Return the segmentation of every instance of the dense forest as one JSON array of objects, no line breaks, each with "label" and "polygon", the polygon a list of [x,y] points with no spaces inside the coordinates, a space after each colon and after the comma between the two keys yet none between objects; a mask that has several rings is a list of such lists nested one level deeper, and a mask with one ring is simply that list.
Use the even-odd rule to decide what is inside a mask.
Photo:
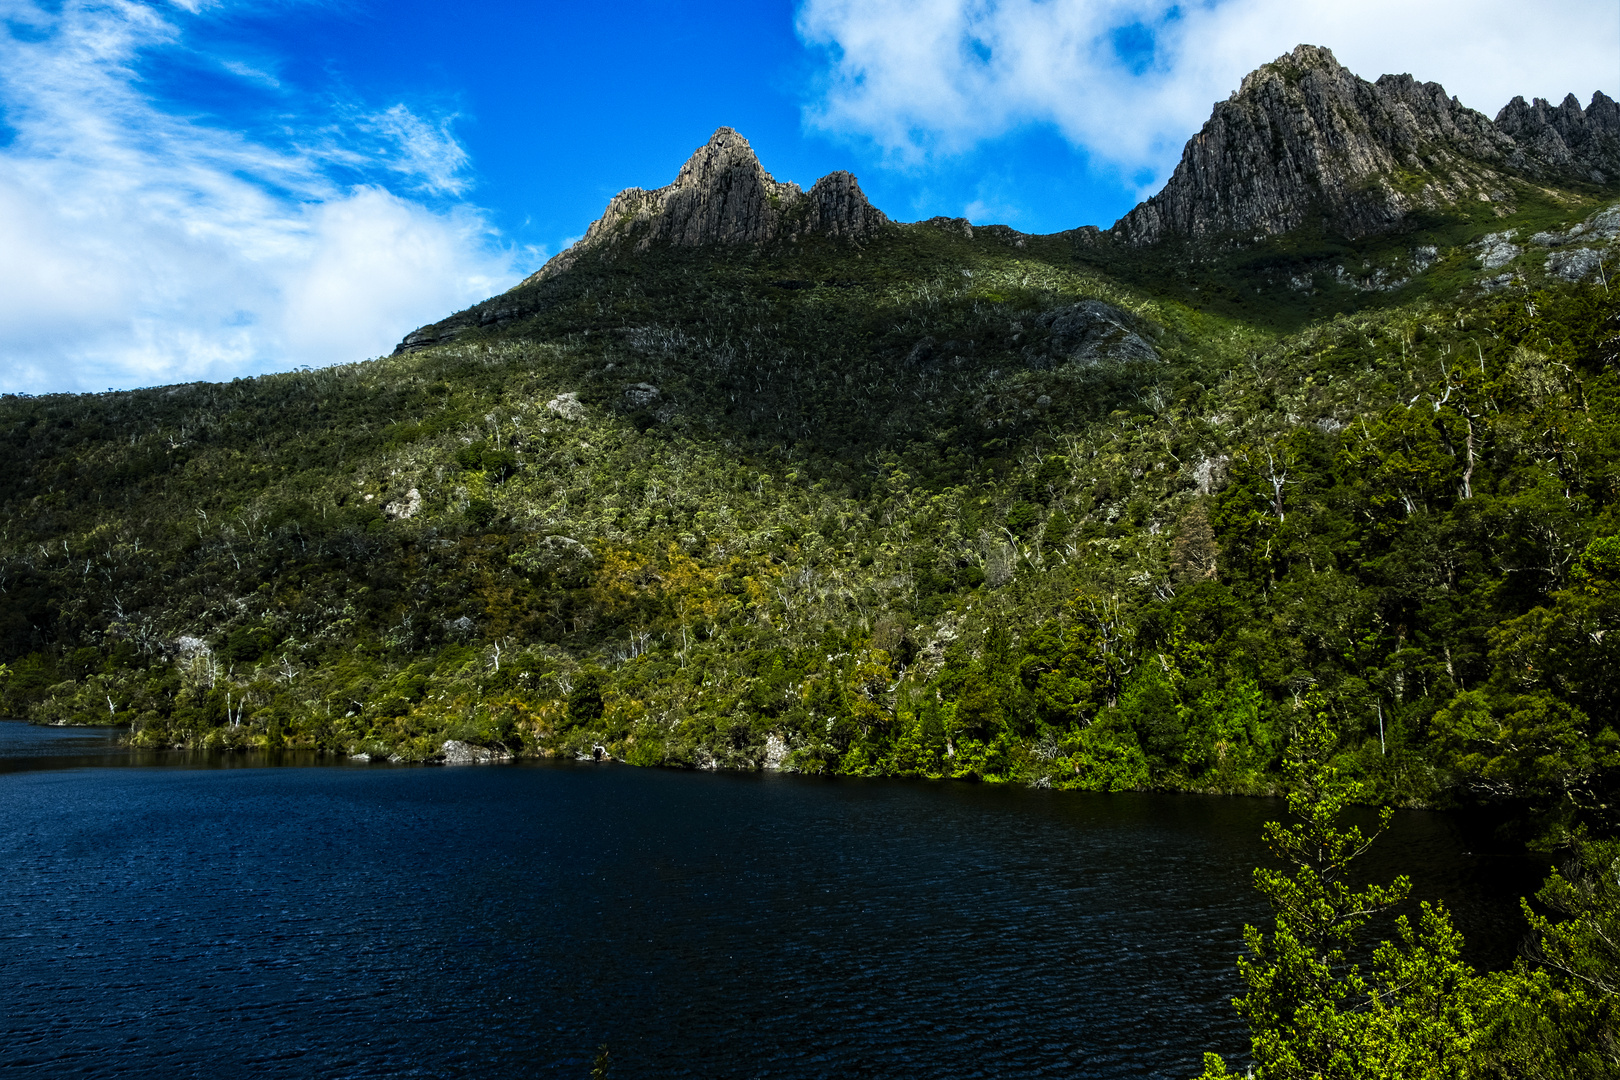
[{"label": "dense forest", "polygon": [[1358,245],[1289,237],[1228,251],[1129,250],[1089,231],[1039,238],[944,219],[896,228],[862,246],[821,239],[736,250],[606,251],[523,291],[520,315],[418,351],[332,369],[102,395],[4,398],[0,421],[8,468],[0,479],[0,638],[5,713],[44,723],[128,723],[137,746],[302,747],[407,760],[533,754],[606,755],[640,765],[945,777],[1106,790],[1276,791],[1302,716],[1330,716],[1342,760],[1376,800],[1400,805],[1513,804],[1525,838],[1552,844],[1582,823],[1608,830],[1620,742],[1613,725],[1619,604],[1620,295],[1555,274],[1564,239],[1612,245],[1620,211],[1579,193],[1524,201],[1515,218],[1454,219]]}]

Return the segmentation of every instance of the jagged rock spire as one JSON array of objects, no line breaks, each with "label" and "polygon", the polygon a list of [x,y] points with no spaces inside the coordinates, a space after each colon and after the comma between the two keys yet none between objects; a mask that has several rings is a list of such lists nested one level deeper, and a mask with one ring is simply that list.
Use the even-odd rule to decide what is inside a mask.
[{"label": "jagged rock spire", "polygon": [[1313,227],[1351,238],[1395,228],[1413,210],[1454,205],[1465,199],[1501,200],[1510,174],[1604,183],[1620,173],[1620,109],[1600,93],[1584,112],[1572,96],[1557,108],[1515,100],[1495,122],[1464,106],[1437,84],[1418,82],[1409,75],[1385,75],[1372,84],[1345,69],[1327,48],[1303,45],[1246,76],[1236,94],[1215,106],[1211,118],[1185,148],[1178,167],[1163,190],[1116,223],[1113,234],[1133,243],[1149,243],[1163,238],[1254,237]]},{"label": "jagged rock spire", "polygon": [[850,173],[839,171],[820,179],[808,194],[791,182],[779,182],[766,172],[746,139],[731,128],[722,127],[686,161],[672,184],[652,191],[632,187],[612,198],[604,214],[577,244],[554,258],[523,284],[530,284],[568,269],[586,252],[628,243],[636,250],[646,250],[659,241],[684,246],[755,244],[787,237],[815,234],[857,241],[872,238],[889,220],[871,205]]},{"label": "jagged rock spire", "polygon": [[1528,104],[1522,96],[1515,97],[1496,117],[1495,127],[1513,139],[1517,145],[1508,162],[1520,171],[1539,176],[1570,176],[1602,185],[1620,177],[1620,105],[1599,91],[1585,110],[1571,93],[1556,107],[1539,98]]}]

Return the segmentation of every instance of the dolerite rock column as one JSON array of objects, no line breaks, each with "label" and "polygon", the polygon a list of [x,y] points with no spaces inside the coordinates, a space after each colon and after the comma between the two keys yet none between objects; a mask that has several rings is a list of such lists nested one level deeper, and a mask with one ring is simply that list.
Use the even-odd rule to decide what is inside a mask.
[{"label": "dolerite rock column", "polygon": [[1174,238],[1243,241],[1309,227],[1352,239],[1397,228],[1417,209],[1445,209],[1473,199],[1495,204],[1510,198],[1514,179],[1612,185],[1620,176],[1620,106],[1599,92],[1584,111],[1572,95],[1559,105],[1514,99],[1493,122],[1449,96],[1439,84],[1420,82],[1409,75],[1384,75],[1372,84],[1348,71],[1324,48],[1305,45],[1248,75],[1235,95],[1216,105],[1210,119],[1188,144],[1166,188],[1120,220],[1111,231],[1115,237],[1136,245]]},{"label": "dolerite rock column", "polygon": [[849,172],[840,170],[821,178],[811,189],[807,196],[808,207],[802,231],[846,240],[865,241],[879,234],[889,222],[888,218],[871,204],[862,191],[856,178]]},{"label": "dolerite rock column", "polygon": [[[1351,237],[1382,231],[1398,223],[1412,203],[1453,199],[1491,177],[1479,164],[1504,159],[1514,146],[1485,116],[1463,107],[1435,83],[1418,83],[1409,76],[1386,76],[1374,85],[1346,70],[1326,48],[1305,45],[1249,74],[1233,97],[1216,105],[1211,118],[1185,148],[1182,159],[1165,189],[1116,223],[1113,234],[1131,243],[1149,243],[1171,237],[1194,238],[1277,234],[1313,225]],[[1414,193],[1370,181],[1404,172],[1436,181],[1434,192]]]},{"label": "dolerite rock column", "polygon": [[1496,128],[1513,139],[1516,145],[1510,161],[1517,170],[1536,177],[1569,178],[1597,184],[1609,184],[1620,178],[1620,105],[1599,91],[1584,111],[1572,93],[1557,107],[1540,98],[1528,103],[1520,95],[1501,110],[1495,121]]},{"label": "dolerite rock column", "polygon": [[526,285],[563,272],[587,252],[627,243],[642,252],[661,242],[686,247],[757,244],[793,236],[820,235],[849,240],[867,240],[888,224],[888,219],[868,202],[852,174],[837,171],[819,180],[808,195],[794,183],[777,181],[765,171],[746,139],[730,128],[720,128],[683,166],[672,184],[652,191],[631,188],[612,198],[603,217],[593,224],[582,239],[521,284]]},{"label": "dolerite rock column", "polygon": [[869,203],[854,175],[840,170],[820,179],[807,194],[793,182],[780,182],[765,171],[746,139],[732,129],[722,127],[686,161],[671,184],[655,190],[628,188],[611,199],[603,216],[589,227],[584,237],[511,290],[441,322],[415,330],[394,349],[396,354],[426,348],[478,327],[498,326],[531,315],[532,294],[525,289],[566,272],[588,253],[621,250],[644,252],[659,244],[688,248],[711,245],[744,246],[816,236],[847,242],[866,242],[890,226],[889,219]]}]

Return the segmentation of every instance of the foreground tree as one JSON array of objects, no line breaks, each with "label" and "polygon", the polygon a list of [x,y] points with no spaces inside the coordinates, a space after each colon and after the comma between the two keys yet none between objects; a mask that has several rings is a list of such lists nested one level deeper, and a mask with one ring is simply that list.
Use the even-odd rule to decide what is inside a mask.
[{"label": "foreground tree", "polygon": [[1483,1042],[1479,1075],[1498,1077],[1533,1077],[1539,1080],[1582,1080],[1594,1077],[1620,1077],[1620,841],[1578,842],[1574,856],[1537,894],[1538,905],[1523,904],[1531,930],[1523,960],[1505,977],[1493,1000],[1493,1013]]},{"label": "foreground tree", "polygon": [[[1299,753],[1289,762],[1291,823],[1267,823],[1265,840],[1288,869],[1258,868],[1254,880],[1276,912],[1270,932],[1250,926],[1243,932],[1250,955],[1238,963],[1249,993],[1234,1003],[1251,1030],[1251,1075],[1257,1080],[1496,1080],[1577,1080],[1620,1076],[1620,841],[1572,840],[1574,856],[1523,908],[1530,931],[1522,957],[1510,971],[1477,974],[1459,958],[1463,942],[1442,906],[1423,904],[1415,926],[1405,915],[1394,920],[1395,935],[1368,951],[1360,936],[1374,918],[1409,896],[1411,883],[1403,876],[1387,885],[1354,885],[1350,868],[1388,826],[1392,811],[1384,809],[1373,834],[1340,823],[1346,808],[1366,793],[1332,766],[1330,728],[1321,717],[1296,742]],[[1206,1054],[1203,1080],[1234,1076],[1218,1055]]]},{"label": "foreground tree", "polygon": [[[1270,932],[1249,925],[1243,933],[1250,955],[1238,963],[1249,993],[1234,1003],[1251,1028],[1252,1073],[1259,1080],[1463,1077],[1470,1073],[1485,983],[1459,958],[1462,941],[1442,907],[1424,904],[1416,927],[1405,916],[1396,921],[1397,936],[1374,949],[1367,971],[1356,959],[1361,933],[1373,918],[1408,897],[1411,882],[1403,876],[1387,885],[1355,886],[1350,867],[1388,827],[1392,811],[1384,809],[1373,834],[1340,823],[1346,807],[1362,794],[1358,784],[1344,780],[1328,760],[1332,742],[1326,722],[1319,720],[1300,737],[1301,754],[1289,763],[1291,823],[1271,822],[1265,826],[1265,840],[1289,869],[1257,868],[1254,881],[1276,912]],[[1205,1057],[1204,1080],[1234,1076],[1217,1054]]]}]

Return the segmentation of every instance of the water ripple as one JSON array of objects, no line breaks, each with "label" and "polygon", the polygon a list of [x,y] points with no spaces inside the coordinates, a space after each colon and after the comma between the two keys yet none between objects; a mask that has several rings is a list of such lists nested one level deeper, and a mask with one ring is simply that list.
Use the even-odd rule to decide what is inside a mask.
[{"label": "water ripple", "polygon": [[[0,1067],[22,1075],[218,1076],[237,1073],[301,1077],[586,1075],[597,1044],[611,1045],[615,1077],[845,1077],[849,1075],[1179,1077],[1195,1073],[1203,1049],[1239,1054],[1246,1042],[1231,1007],[1241,926],[1264,915],[1248,882],[1270,802],[1165,796],[1090,796],[935,784],[699,775],[587,766],[482,768],[35,768],[0,775]],[[1435,815],[1405,815],[1385,858],[1423,857],[1418,888],[1464,902],[1462,921],[1505,955],[1514,936],[1512,900],[1530,878],[1466,858],[1454,823]]]}]

